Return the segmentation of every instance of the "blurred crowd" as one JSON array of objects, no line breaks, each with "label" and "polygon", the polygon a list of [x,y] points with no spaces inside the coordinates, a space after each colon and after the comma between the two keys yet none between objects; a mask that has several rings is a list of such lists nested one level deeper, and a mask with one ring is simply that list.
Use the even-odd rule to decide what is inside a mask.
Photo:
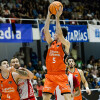
[{"label": "blurred crowd", "polygon": [[[3,23],[7,23],[5,22],[9,23],[9,20],[2,19],[5,17],[8,18],[17,18],[34,19],[41,19],[43,20],[39,22],[42,23],[44,23],[45,19],[47,15],[49,4],[53,1],[58,1],[62,2],[63,6],[63,13],[60,19],[66,21],[61,21],[61,24],[87,24],[87,22],[83,22],[71,21],[70,22],[67,20],[93,20],[89,22],[93,24],[100,24],[100,13],[99,0],[94,0],[96,1],[92,0],[28,0],[30,1],[26,0],[0,0],[0,22]],[[27,21],[11,20],[12,23],[33,23],[33,24],[37,22],[33,21]],[[55,17],[56,16],[52,16],[51,19],[54,19]],[[55,22],[50,22],[53,23]]]}]

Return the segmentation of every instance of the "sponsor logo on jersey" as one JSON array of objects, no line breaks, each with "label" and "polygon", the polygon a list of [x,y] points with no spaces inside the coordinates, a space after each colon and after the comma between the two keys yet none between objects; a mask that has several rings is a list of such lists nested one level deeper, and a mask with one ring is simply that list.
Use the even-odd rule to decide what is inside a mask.
[{"label": "sponsor logo on jersey", "polygon": [[7,93],[11,92],[15,92],[15,89],[12,87],[8,87],[10,88],[2,88],[2,92]]},{"label": "sponsor logo on jersey", "polygon": [[58,51],[50,50],[49,56],[60,56],[59,52]]},{"label": "sponsor logo on jersey", "polygon": [[12,81],[9,81],[9,84],[12,84]]},{"label": "sponsor logo on jersey", "polygon": [[44,87],[48,89],[46,90],[50,90],[52,88],[50,87]]},{"label": "sponsor logo on jersey", "polygon": [[59,47],[59,45],[55,46],[58,47]]},{"label": "sponsor logo on jersey", "polygon": [[78,77],[78,75],[74,75],[77,77]]},{"label": "sponsor logo on jersey", "polygon": [[68,86],[70,84],[65,84]]}]

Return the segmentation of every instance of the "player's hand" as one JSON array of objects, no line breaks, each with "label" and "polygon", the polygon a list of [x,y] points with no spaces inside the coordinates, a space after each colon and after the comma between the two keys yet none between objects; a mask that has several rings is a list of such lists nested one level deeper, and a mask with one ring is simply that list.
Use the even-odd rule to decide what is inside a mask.
[{"label": "player's hand", "polygon": [[86,89],[86,94],[87,92],[89,96],[91,93],[90,89]]},{"label": "player's hand", "polygon": [[16,72],[16,69],[12,66],[13,67],[9,67],[9,71],[12,72]]},{"label": "player's hand", "polygon": [[61,16],[62,12],[63,11],[61,6],[60,5],[59,10],[56,9],[57,14],[56,12],[56,18],[59,18]]},{"label": "player's hand", "polygon": [[48,15],[49,17],[53,14],[51,14],[48,6]]}]

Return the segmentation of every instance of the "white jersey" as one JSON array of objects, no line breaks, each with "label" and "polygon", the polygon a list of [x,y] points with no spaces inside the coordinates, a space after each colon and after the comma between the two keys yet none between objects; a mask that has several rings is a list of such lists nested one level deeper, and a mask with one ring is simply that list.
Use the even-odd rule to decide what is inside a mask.
[{"label": "white jersey", "polygon": [[34,97],[35,99],[33,88],[32,83],[30,79],[19,79],[18,82],[18,92],[19,90],[20,99],[26,99],[32,97]]},{"label": "white jersey", "polygon": [[20,99],[26,99],[32,97],[34,97],[34,93],[32,84],[31,80],[27,79],[19,79],[18,84],[18,88],[20,96]]},{"label": "white jersey", "polygon": [[[61,92],[58,85],[56,88],[56,93],[57,97],[56,100],[65,100],[63,95],[61,95]],[[70,84],[71,92],[72,95],[73,93],[73,75],[71,74],[68,75],[68,80]],[[70,99],[73,100],[73,98]]]}]

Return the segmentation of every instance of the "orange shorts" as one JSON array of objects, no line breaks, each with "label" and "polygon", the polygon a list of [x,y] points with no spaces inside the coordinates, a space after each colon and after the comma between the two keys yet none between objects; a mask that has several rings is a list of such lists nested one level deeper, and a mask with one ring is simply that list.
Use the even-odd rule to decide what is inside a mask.
[{"label": "orange shorts", "polygon": [[78,95],[80,96],[74,97],[74,100],[82,100],[82,95]]},{"label": "orange shorts", "polygon": [[82,100],[81,89],[80,90],[80,95],[76,97],[74,97],[74,100]]},{"label": "orange shorts", "polygon": [[71,92],[69,84],[67,75],[65,74],[58,74],[56,75],[46,74],[45,79],[46,77],[43,90],[43,92],[51,93],[54,94],[54,92],[57,86],[59,85],[59,89],[60,89],[62,94],[65,93],[70,93]]}]

